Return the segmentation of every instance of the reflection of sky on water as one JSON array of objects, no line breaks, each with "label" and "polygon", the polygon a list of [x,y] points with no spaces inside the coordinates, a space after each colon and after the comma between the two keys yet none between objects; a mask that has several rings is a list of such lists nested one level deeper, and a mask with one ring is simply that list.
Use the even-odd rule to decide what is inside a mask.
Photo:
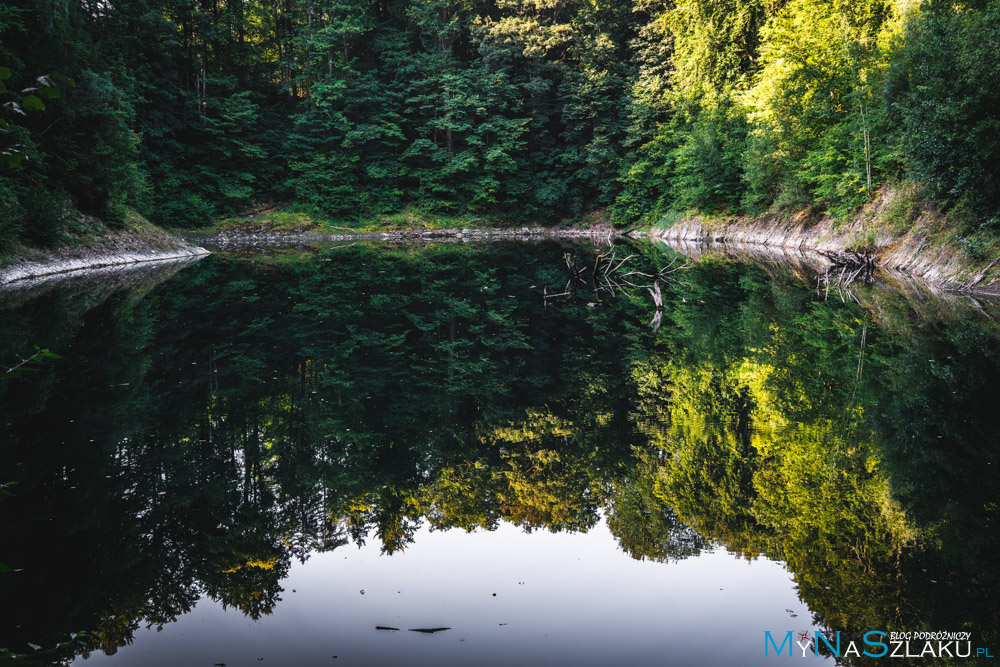
[{"label": "reflection of sky on water", "polygon": [[[423,527],[405,553],[385,557],[372,542],[359,550],[349,546],[313,556],[304,564],[294,563],[274,613],[255,622],[208,599],[159,633],[154,629],[137,632],[134,644],[112,657],[96,654],[75,664],[160,665],[320,665],[755,665],[775,662],[763,656],[763,630],[770,629],[779,638],[788,630],[812,630],[808,608],[798,599],[792,577],[781,564],[764,558],[749,563],[722,550],[668,564],[633,560],[622,554],[603,522],[586,534],[526,532],[505,522],[494,532],[430,531]],[[453,629],[430,635],[405,631],[409,628],[444,627]],[[376,631],[378,625],[401,628],[400,632]]]}]

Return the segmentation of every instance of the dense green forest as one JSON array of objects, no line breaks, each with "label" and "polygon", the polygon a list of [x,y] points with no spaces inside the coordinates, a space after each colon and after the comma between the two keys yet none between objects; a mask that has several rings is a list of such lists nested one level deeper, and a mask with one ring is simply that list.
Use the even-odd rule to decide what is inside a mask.
[{"label": "dense green forest", "polygon": [[370,219],[406,208],[538,223],[572,219],[593,210],[607,210],[617,224],[652,223],[677,210],[750,214],[807,208],[846,216],[891,184],[902,185],[949,209],[968,234],[998,223],[1000,207],[1000,0],[969,0],[252,0],[20,0],[0,5],[0,248],[13,242],[49,243],[91,216],[115,225],[135,210],[161,224],[195,227],[260,205],[279,205],[330,221]]}]

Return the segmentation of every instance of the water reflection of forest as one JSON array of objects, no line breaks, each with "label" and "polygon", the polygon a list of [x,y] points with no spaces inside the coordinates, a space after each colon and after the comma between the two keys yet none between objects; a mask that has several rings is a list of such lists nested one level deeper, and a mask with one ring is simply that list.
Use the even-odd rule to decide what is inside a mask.
[{"label": "water reflection of forest", "polygon": [[[49,290],[28,300],[8,298],[0,330],[5,361],[36,340],[64,357],[3,381],[3,453],[6,490],[0,509],[8,535],[0,561],[21,572],[0,575],[7,606],[0,644],[16,649],[27,641],[52,646],[83,628],[92,631],[83,650],[116,651],[141,624],[169,624],[205,594],[256,619],[272,610],[293,558],[373,540],[388,554],[406,548],[419,525],[468,530],[512,522],[527,530],[582,531],[604,516],[626,555],[663,561],[689,557],[718,544],[749,559],[761,554],[786,561],[819,624],[844,631],[970,629],[985,645],[997,645],[998,447],[995,407],[1000,396],[998,329],[987,317],[950,302],[917,302],[876,286],[857,293],[862,305],[823,300],[779,271],[704,257],[665,293],[659,331],[647,326],[655,307],[643,291],[597,300],[585,291],[557,301],[540,297],[543,287],[560,287],[566,279],[559,245],[497,245],[485,247],[357,247],[320,252],[305,260],[256,263],[210,258],[157,285]],[[654,267],[663,260],[647,247],[640,261]]]}]

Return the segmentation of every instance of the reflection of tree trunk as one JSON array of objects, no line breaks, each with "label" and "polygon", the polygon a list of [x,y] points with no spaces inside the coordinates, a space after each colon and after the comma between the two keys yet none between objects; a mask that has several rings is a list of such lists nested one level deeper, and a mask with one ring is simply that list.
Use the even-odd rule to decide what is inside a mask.
[{"label": "reflection of tree trunk", "polygon": [[663,311],[658,309],[650,323],[650,327],[652,328],[654,332],[657,332],[661,326],[662,322]]},{"label": "reflection of tree trunk", "polygon": [[648,288],[653,299],[656,310],[653,318],[650,323],[650,325],[655,333],[660,328],[663,312],[663,297],[659,280],[655,279],[652,288]]},{"label": "reflection of tree trunk", "polygon": [[652,296],[655,306],[658,311],[662,311],[663,307],[663,297],[658,278],[657,280],[654,280],[653,287],[649,291]]}]

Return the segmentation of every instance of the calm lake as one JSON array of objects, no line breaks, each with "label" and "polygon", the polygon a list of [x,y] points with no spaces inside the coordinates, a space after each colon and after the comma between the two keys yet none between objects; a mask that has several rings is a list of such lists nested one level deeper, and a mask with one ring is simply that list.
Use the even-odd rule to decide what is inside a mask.
[{"label": "calm lake", "polygon": [[[357,244],[217,253],[199,261],[53,281],[0,291],[0,372],[42,348],[55,353],[0,375],[0,646],[13,664],[184,665],[549,665],[994,664],[1000,643],[1000,307],[965,297],[933,294],[918,286],[876,284],[818,293],[808,267],[704,255],[690,263],[664,246],[544,242],[419,245]],[[862,639],[867,632],[970,633],[949,652],[973,657],[918,657],[881,659],[847,652],[884,650]],[[660,269],[661,309],[647,287]],[[822,644],[814,655],[817,630],[843,655]],[[911,656],[927,649],[923,640],[910,641]]]}]

